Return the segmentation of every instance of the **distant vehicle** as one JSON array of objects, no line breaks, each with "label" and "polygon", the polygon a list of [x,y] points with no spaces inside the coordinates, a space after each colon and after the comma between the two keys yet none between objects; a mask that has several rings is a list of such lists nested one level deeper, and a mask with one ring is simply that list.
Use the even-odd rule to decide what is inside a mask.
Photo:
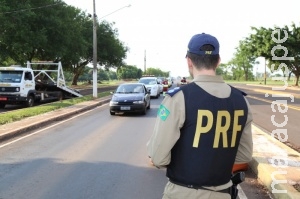
[{"label": "distant vehicle", "polygon": [[187,84],[186,76],[185,78],[184,76],[181,80],[180,84],[183,85]]},{"label": "distant vehicle", "polygon": [[169,79],[164,77],[158,77],[158,78],[161,82],[161,83],[163,86],[163,92],[164,92],[168,91],[168,87],[169,89],[172,85],[170,77]]},{"label": "distant vehicle", "polygon": [[157,77],[143,77],[137,82],[145,84],[146,88],[150,91],[150,96],[153,97],[158,98],[163,91],[163,86],[160,82]]},{"label": "distant vehicle", "polygon": [[150,107],[150,91],[147,91],[147,89],[143,83],[123,83],[125,84],[120,84],[117,88],[115,92],[111,93],[113,94],[111,100],[109,104],[110,108],[110,113],[111,115],[115,115],[115,113],[122,112],[138,112],[144,115],[146,114],[146,110],[151,108]]},{"label": "distant vehicle", "polygon": [[173,79],[170,77],[167,78],[168,82],[168,87],[170,88],[171,87],[173,83]]},{"label": "distant vehicle", "polygon": [[164,77],[157,77],[163,85],[168,85],[168,79]]}]

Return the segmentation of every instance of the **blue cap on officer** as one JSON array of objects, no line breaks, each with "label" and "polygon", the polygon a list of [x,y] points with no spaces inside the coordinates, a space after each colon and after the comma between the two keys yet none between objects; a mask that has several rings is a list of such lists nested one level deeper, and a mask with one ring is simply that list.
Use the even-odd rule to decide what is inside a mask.
[{"label": "blue cap on officer", "polygon": [[[219,43],[217,39],[213,36],[209,34],[201,33],[203,34],[197,34],[192,37],[189,42],[187,51],[194,54],[201,55],[215,55],[219,54]],[[213,46],[214,49],[210,51],[201,50],[201,47],[204,45],[209,45]]]}]

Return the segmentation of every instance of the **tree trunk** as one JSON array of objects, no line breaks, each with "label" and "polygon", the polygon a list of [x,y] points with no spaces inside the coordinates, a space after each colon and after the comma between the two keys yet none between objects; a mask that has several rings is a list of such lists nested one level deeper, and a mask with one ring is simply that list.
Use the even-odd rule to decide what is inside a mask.
[{"label": "tree trunk", "polygon": [[288,75],[288,81],[290,81],[292,73],[294,72],[290,71]]},{"label": "tree trunk", "polygon": [[246,68],[245,71],[245,81],[248,81],[248,68]]},{"label": "tree trunk", "polygon": [[79,73],[75,73],[74,75],[73,73],[72,84],[73,85],[77,85],[78,80],[79,76]]},{"label": "tree trunk", "polygon": [[296,78],[295,86],[298,86],[299,77],[299,73],[298,75],[297,73]]}]

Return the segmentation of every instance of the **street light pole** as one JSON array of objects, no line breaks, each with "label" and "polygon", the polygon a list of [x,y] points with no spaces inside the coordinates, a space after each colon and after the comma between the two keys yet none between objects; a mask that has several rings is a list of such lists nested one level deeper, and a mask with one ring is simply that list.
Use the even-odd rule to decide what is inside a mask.
[{"label": "street light pole", "polygon": [[144,52],[144,73],[146,73],[146,49]]},{"label": "street light pole", "polygon": [[266,60],[266,56],[265,58],[265,66],[264,70],[265,68],[264,75],[264,85],[266,85],[266,77],[267,79],[266,75],[267,77],[266,68],[266,64],[267,66]]},{"label": "street light pole", "polygon": [[96,98],[97,98],[98,94],[97,93],[97,24],[96,15],[95,0],[93,0],[93,97]]}]

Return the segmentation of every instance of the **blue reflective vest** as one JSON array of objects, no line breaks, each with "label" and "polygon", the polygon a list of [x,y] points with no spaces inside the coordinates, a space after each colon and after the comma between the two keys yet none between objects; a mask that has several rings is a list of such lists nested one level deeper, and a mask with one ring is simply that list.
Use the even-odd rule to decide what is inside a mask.
[{"label": "blue reflective vest", "polygon": [[181,130],[181,134],[179,139],[171,150],[171,161],[167,168],[167,177],[172,181],[187,185],[200,186],[218,186],[229,182],[233,165],[235,161],[240,139],[247,120],[248,108],[242,92],[232,87],[230,96],[227,98],[218,98],[208,93],[194,83],[191,83],[180,88],[183,92],[185,101],[186,117],[185,122]]}]

